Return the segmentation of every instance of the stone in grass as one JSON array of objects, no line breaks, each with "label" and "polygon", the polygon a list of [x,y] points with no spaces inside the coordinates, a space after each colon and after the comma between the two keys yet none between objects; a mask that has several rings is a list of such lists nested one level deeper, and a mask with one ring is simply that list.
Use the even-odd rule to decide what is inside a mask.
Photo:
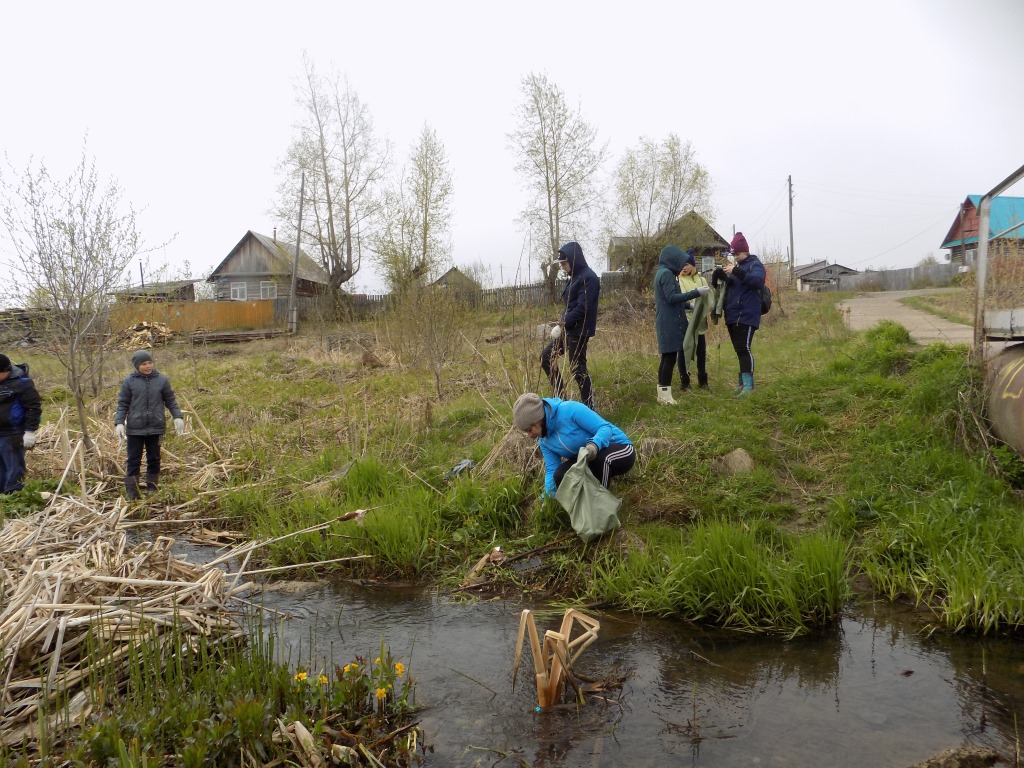
[{"label": "stone in grass", "polygon": [[751,472],[755,466],[752,458],[748,452],[741,448],[737,448],[729,453],[713,460],[712,465],[715,472],[724,475],[730,475],[743,474]]}]

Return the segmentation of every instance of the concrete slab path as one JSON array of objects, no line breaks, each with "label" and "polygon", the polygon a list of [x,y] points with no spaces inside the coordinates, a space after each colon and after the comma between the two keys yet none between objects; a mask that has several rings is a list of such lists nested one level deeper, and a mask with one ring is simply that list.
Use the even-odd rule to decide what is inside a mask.
[{"label": "concrete slab path", "polygon": [[973,344],[973,330],[971,326],[956,323],[906,305],[899,300],[906,297],[940,293],[955,289],[932,289],[861,293],[838,304],[840,311],[846,313],[847,323],[851,329],[857,331],[869,329],[884,320],[891,320],[905,327],[916,342],[924,344],[940,341],[952,344]]}]

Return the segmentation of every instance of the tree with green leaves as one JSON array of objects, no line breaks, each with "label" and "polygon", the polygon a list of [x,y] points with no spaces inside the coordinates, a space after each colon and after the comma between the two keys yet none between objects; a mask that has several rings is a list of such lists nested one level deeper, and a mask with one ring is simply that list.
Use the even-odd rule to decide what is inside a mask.
[{"label": "tree with green leaves", "polygon": [[657,265],[658,254],[664,245],[675,244],[685,248],[694,244],[688,239],[700,233],[687,231],[697,223],[685,220],[684,215],[693,211],[710,221],[714,214],[711,196],[712,185],[708,171],[697,159],[691,141],[684,142],[673,132],[664,141],[658,142],[642,136],[637,144],[627,149],[617,165],[614,174],[614,204],[612,230],[625,235],[630,244],[630,252],[626,259],[627,268],[640,284],[646,284]]},{"label": "tree with green leaves", "polygon": [[400,293],[427,280],[435,278],[451,262],[451,241],[450,228],[454,187],[447,154],[444,145],[433,128],[425,123],[418,139],[412,148],[408,161],[384,196],[382,222],[373,244],[383,278],[393,293]]},{"label": "tree with green leaves", "polygon": [[43,162],[30,159],[24,171],[17,172],[7,157],[7,176],[0,171],[0,215],[13,251],[6,261],[9,287],[26,306],[43,304],[48,335],[58,359],[67,372],[67,381],[76,405],[79,425],[87,448],[93,448],[85,406],[86,392],[96,396],[103,388],[104,337],[107,330],[107,313],[112,292],[123,285],[128,268],[145,249],[137,228],[135,208],[122,200],[123,191],[115,180],[101,180],[95,159],[88,156],[84,144],[78,166],[65,180],[55,179]]},{"label": "tree with green leaves", "polygon": [[376,140],[371,112],[345,77],[319,75],[314,63],[307,58],[303,80],[298,84],[296,100],[302,112],[296,135],[279,167],[283,176],[275,213],[283,223],[283,230],[293,236],[298,218],[300,181],[305,173],[305,186],[301,242],[304,249],[316,255],[330,278],[329,288],[336,297],[342,286],[354,277],[361,268],[363,243],[371,237],[380,205],[380,187],[386,172],[390,147]]},{"label": "tree with green leaves", "polygon": [[581,239],[601,199],[599,174],[607,153],[607,144],[599,144],[596,128],[585,120],[580,110],[570,108],[564,92],[544,74],[530,73],[521,80],[522,98],[515,111],[516,127],[508,136],[511,146],[518,158],[516,169],[530,194],[527,206],[521,213],[520,220],[529,230],[540,234],[532,244],[532,256],[539,264],[548,281],[553,283],[558,270],[550,266],[560,246],[568,239]]}]

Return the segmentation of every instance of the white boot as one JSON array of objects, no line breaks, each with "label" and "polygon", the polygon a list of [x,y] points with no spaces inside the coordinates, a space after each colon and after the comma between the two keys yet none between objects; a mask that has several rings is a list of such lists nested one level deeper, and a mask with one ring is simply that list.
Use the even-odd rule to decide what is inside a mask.
[{"label": "white boot", "polygon": [[677,401],[674,400],[672,396],[671,386],[662,386],[658,385],[658,402],[661,404],[675,405]]}]

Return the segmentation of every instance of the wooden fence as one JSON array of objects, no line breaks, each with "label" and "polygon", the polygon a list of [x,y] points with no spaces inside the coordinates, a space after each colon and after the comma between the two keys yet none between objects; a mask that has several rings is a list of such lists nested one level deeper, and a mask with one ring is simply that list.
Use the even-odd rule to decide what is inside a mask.
[{"label": "wooden fence", "polygon": [[211,331],[269,328],[282,323],[275,323],[274,300],[253,301],[152,302],[125,302],[112,305],[110,315],[110,326],[112,331],[116,332],[141,322],[160,323],[167,325],[174,332],[191,333],[199,329]]}]

